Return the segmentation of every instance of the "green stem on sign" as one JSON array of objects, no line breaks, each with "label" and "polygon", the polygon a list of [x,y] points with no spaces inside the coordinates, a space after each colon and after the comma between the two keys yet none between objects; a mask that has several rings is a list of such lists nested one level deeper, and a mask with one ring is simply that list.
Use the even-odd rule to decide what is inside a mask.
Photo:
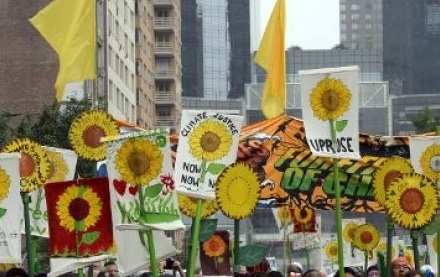
[{"label": "green stem on sign", "polygon": [[415,270],[418,271],[420,270],[420,257],[418,247],[419,234],[420,235],[418,230],[411,230],[410,232],[410,236],[412,240],[412,244],[414,256]]},{"label": "green stem on sign", "polygon": [[287,253],[287,245],[286,247],[287,243],[286,236],[287,223],[283,224],[283,239],[284,255],[284,272],[287,272],[286,266],[287,267],[286,263]]},{"label": "green stem on sign", "polygon": [[364,267],[365,277],[369,277],[367,276],[368,262],[368,251],[364,251]]},{"label": "green stem on sign", "polygon": [[27,255],[28,269],[28,273],[29,277],[34,277],[34,267],[32,266],[34,263],[34,256],[31,250],[31,237],[30,222],[30,218],[29,205],[31,201],[31,199],[28,193],[22,192],[21,195],[22,200],[24,207],[24,219],[25,227],[26,245]]},{"label": "green stem on sign", "polygon": [[143,186],[139,186],[138,188],[139,204],[140,211],[140,215],[144,215],[145,213],[145,200],[144,202],[145,198],[144,195]]},{"label": "green stem on sign", "polygon": [[193,220],[193,224],[194,224],[193,228],[191,247],[190,259],[187,273],[187,277],[194,277],[195,265],[198,249],[198,244],[200,229],[200,224],[202,211],[202,207],[203,203],[201,198],[197,199],[197,206],[195,219]]},{"label": "green stem on sign", "polygon": [[[335,204],[336,222],[337,230],[338,252],[338,266],[341,273],[344,269],[343,243],[342,228],[342,215],[341,202],[340,198],[341,196],[341,192],[339,176],[339,168],[338,164],[339,160],[338,158],[333,158],[333,170],[335,189]],[[336,131],[334,127],[334,120],[329,120],[330,128],[333,147],[336,151],[337,148],[336,141]]]},{"label": "green stem on sign", "polygon": [[234,257],[233,262],[233,266],[234,272],[238,273],[239,272],[239,268],[240,266],[238,262],[239,262],[239,250],[240,228],[240,224],[239,226],[240,221],[238,219],[234,219],[234,249],[233,253]]},{"label": "green stem on sign", "polygon": [[153,231],[150,229],[148,230],[146,230],[148,243],[148,247],[150,258],[150,265],[153,275],[153,277],[157,277],[159,276],[159,272],[156,260],[155,246],[154,243]]},{"label": "green stem on sign", "polygon": [[387,273],[389,273],[385,276],[391,276],[392,272],[391,269],[392,253],[393,234],[394,230],[394,224],[390,216],[388,214],[386,223],[387,229],[387,242],[386,259],[386,263]]}]

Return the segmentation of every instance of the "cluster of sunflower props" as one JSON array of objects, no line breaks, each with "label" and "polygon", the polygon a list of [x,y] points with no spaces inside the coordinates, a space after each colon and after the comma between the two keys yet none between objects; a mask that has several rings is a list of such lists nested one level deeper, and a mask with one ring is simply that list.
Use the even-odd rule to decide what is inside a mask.
[{"label": "cluster of sunflower props", "polygon": [[105,159],[106,155],[106,147],[105,143],[101,142],[101,138],[106,137],[119,135],[119,129],[112,117],[107,112],[100,110],[90,110],[82,113],[75,118],[71,125],[68,136],[70,142],[74,151],[81,157],[87,160],[94,161],[100,161]]}]

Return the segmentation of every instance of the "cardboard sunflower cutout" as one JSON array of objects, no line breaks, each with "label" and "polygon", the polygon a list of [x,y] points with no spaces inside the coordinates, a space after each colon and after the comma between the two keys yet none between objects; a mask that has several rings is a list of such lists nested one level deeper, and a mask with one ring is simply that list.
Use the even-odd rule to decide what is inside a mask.
[{"label": "cardboard sunflower cutout", "polygon": [[58,182],[66,180],[66,178],[68,171],[68,166],[62,154],[58,152],[45,148],[48,158],[50,166],[49,175],[45,183]]},{"label": "cardboard sunflower cutout", "polygon": [[316,118],[325,121],[331,120],[335,120],[344,114],[348,110],[350,103],[351,97],[351,93],[348,87],[341,80],[334,78],[326,77],[318,82],[311,94],[310,99],[310,105]]},{"label": "cardboard sunflower cutout", "polygon": [[[182,195],[178,195],[178,199],[179,207],[180,211],[185,215],[189,217],[194,218],[196,217],[197,203],[197,198],[195,198],[188,196]],[[203,219],[208,217],[212,215],[218,211],[218,206],[216,201],[214,200],[203,200],[202,211],[201,218]]]},{"label": "cardboard sunflower cutout", "polygon": [[119,133],[118,127],[112,117],[104,111],[100,110],[90,110],[82,113],[76,117],[71,126],[69,132],[68,137],[74,151],[81,157],[87,160],[95,161],[99,161],[104,159],[106,155],[106,145],[101,140],[101,138],[109,136],[117,136]]},{"label": "cardboard sunflower cutout", "polygon": [[380,165],[380,166],[376,171],[373,177],[373,182],[374,194],[376,201],[385,206],[386,198],[386,192],[394,180],[400,177],[404,174],[415,172],[411,164],[407,159],[400,157],[391,157]]},{"label": "cardboard sunflower cutout", "polygon": [[260,193],[260,182],[258,174],[247,164],[242,162],[238,162],[230,165],[221,173],[217,181],[216,192],[216,197],[220,209],[228,218],[239,220],[249,216],[256,208]]},{"label": "cardboard sunflower cutout", "polygon": [[434,180],[436,180],[440,179],[440,145],[436,144],[430,145],[432,146],[427,147],[420,157],[420,164],[424,174],[425,175],[430,178]]},{"label": "cardboard sunflower cutout", "polygon": [[158,146],[149,140],[141,140],[131,139],[122,143],[121,147],[117,150],[115,162],[117,170],[125,181],[131,184],[142,185],[149,185],[149,183],[161,173],[164,158],[162,153]]},{"label": "cardboard sunflower cutout", "polygon": [[4,147],[2,152],[10,153],[17,152],[21,154],[19,162],[20,172],[20,192],[31,192],[35,190],[40,186],[43,186],[50,174],[50,163],[45,150],[37,143],[29,139],[25,138],[23,139],[16,139],[10,142]]},{"label": "cardboard sunflower cutout", "polygon": [[392,220],[401,226],[408,229],[416,229],[421,228],[428,224],[435,216],[438,206],[438,191],[434,182],[426,176],[416,173],[412,173],[408,174],[404,174],[392,183],[387,192],[387,199],[385,205]]},{"label": "cardboard sunflower cutout", "polygon": [[378,230],[374,225],[367,223],[359,226],[354,230],[353,235],[353,245],[357,248],[363,251],[370,251],[374,249],[378,245],[380,238],[380,234]]}]

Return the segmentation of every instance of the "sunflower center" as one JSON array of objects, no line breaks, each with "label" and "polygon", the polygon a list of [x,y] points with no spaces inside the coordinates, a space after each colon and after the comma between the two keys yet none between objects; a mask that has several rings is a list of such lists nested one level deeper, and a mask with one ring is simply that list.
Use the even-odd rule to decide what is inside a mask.
[{"label": "sunflower center", "polygon": [[301,209],[300,212],[300,217],[304,219],[305,218],[306,218],[308,214],[306,210],[305,209]]},{"label": "sunflower center", "polygon": [[330,255],[333,256],[333,257],[338,255],[338,248],[336,247],[331,247],[329,250]]},{"label": "sunflower center", "polygon": [[213,152],[218,149],[219,146],[221,142],[221,140],[219,136],[213,132],[209,131],[204,134],[201,140],[201,146],[205,152]]},{"label": "sunflower center", "polygon": [[413,188],[410,188],[405,191],[402,194],[400,198],[400,205],[404,211],[410,214],[415,214],[423,208],[424,202],[424,197],[421,191],[417,189]]},{"label": "sunflower center", "polygon": [[384,190],[387,191],[389,187],[392,183],[394,181],[402,176],[402,173],[396,170],[391,170],[385,175],[384,180]]},{"label": "sunflower center", "polygon": [[215,253],[219,252],[220,248],[221,250],[221,245],[217,240],[213,240],[209,243],[209,247],[211,251]]},{"label": "sunflower center", "polygon": [[25,153],[21,153],[21,157],[19,161],[19,166],[20,176],[23,177],[27,177],[31,175],[34,171],[36,166],[34,159],[29,154]]},{"label": "sunflower center", "polygon": [[150,158],[146,155],[145,154],[138,151],[136,151],[131,154],[129,159],[128,160],[128,165],[130,169],[136,176],[140,176],[146,173],[150,167]]},{"label": "sunflower center", "polygon": [[83,137],[84,143],[88,146],[92,148],[96,148],[102,145],[101,141],[100,143],[100,138],[105,136],[105,134],[104,130],[100,127],[96,125],[93,125],[86,128],[83,133]]},{"label": "sunflower center", "polygon": [[373,236],[371,232],[367,231],[363,231],[360,235],[360,239],[363,244],[368,244],[372,242],[373,240]]},{"label": "sunflower center", "polygon": [[440,156],[433,156],[430,161],[430,164],[431,170],[437,173],[440,172]]},{"label": "sunflower center", "polygon": [[333,111],[337,109],[339,104],[339,97],[335,91],[331,89],[325,91],[322,96],[322,105],[329,111]]},{"label": "sunflower center", "polygon": [[70,203],[68,208],[69,212],[69,213],[75,220],[76,221],[80,221],[85,219],[89,214],[90,209],[90,205],[87,201],[82,198],[74,198]]}]

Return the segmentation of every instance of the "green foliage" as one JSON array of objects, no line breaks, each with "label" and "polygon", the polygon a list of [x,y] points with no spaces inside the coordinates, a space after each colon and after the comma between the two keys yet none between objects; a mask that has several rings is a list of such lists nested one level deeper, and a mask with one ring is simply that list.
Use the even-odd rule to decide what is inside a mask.
[{"label": "green foliage", "polygon": [[430,107],[425,106],[423,110],[417,114],[411,117],[411,121],[415,128],[417,133],[436,132],[440,131],[440,113],[434,111],[429,108]]},{"label": "green foliage", "polygon": [[9,141],[14,138],[15,133],[14,129],[10,127],[10,123],[11,117],[8,113],[2,113],[0,116],[0,148],[2,149],[5,145]]}]

